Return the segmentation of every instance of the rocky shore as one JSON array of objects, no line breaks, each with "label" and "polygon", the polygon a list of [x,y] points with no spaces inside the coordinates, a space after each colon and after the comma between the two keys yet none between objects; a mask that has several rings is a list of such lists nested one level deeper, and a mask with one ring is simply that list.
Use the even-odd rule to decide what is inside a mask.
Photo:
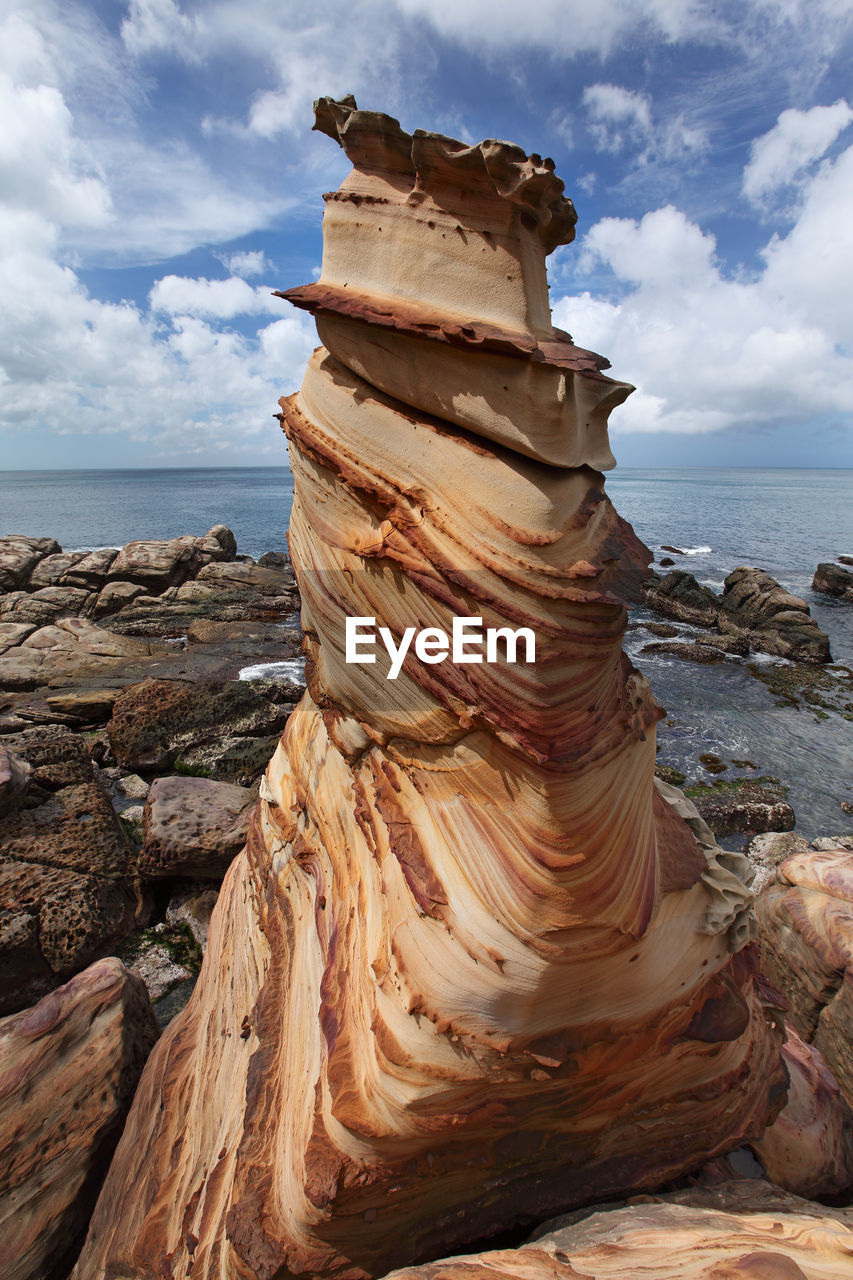
[{"label": "rocky shore", "polygon": [[[299,667],[298,591],[286,555],[273,551],[256,562],[238,554],[232,531],[219,524],[203,536],[131,543],[122,548],[65,554],[51,538],[0,537],[0,1014],[21,1010],[98,958],[114,950],[144,980],[162,1023],[187,999],[197,974],[215,891],[235,853],[242,847],[261,775],[302,688]],[[272,664],[293,672],[274,679],[240,679],[241,670]]]}]

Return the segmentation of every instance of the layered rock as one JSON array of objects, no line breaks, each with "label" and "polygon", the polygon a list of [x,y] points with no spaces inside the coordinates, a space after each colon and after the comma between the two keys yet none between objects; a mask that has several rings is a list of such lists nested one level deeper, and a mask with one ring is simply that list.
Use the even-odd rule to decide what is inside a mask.
[{"label": "layered rock", "polygon": [[788,1101],[775,1122],[753,1146],[771,1180],[788,1190],[807,1197],[848,1197],[853,1184],[853,1115],[819,1050],[803,1041],[790,1027],[782,1055],[790,1077]]},{"label": "layered rock", "polygon": [[816,841],[829,847],[796,852],[779,865],[776,882],[765,890],[758,902],[763,968],[789,1001],[788,1019],[800,1036],[819,1050],[839,1084],[849,1106],[853,1106],[853,1061],[849,1050],[853,1034],[853,857],[837,840]]},{"label": "layered rock", "polygon": [[144,1062],[156,1038],[157,1029],[145,989],[114,957],[98,961],[30,1009],[0,1020],[0,1198],[0,1272],[6,1280],[40,1280],[48,1276],[64,1276],[72,1264]]},{"label": "layered rock", "polygon": [[[763,1130],[785,1098],[781,1022],[757,972],[745,859],[723,851],[682,793],[654,781],[656,701],[621,651],[627,599],[635,597],[651,556],[608,502],[598,468],[610,463],[603,422],[629,388],[605,378],[601,362],[549,326],[544,255],[573,234],[574,213],[550,162],[495,141],[472,147],[430,133],[405,134],[391,118],[322,99],[316,121],[343,144],[355,170],[327,204],[323,276],[288,297],[318,314],[322,339],[298,394],[281,402],[296,490],[289,539],[303,604],[308,689],[269,765],[245,852],[232,863],[213,917],[206,960],[192,1000],[151,1056],[76,1276],[369,1277],[580,1203],[661,1182]],[[437,661],[434,649],[409,650],[393,678],[381,644],[368,664],[346,660],[345,619],[374,618],[396,645],[408,628],[450,631],[458,617],[534,633],[536,662],[510,661],[505,636],[488,662]]]},{"label": "layered rock", "polygon": [[693,1188],[598,1211],[573,1222],[547,1224],[532,1242],[517,1250],[507,1249],[454,1258],[393,1273],[393,1280],[542,1280],[670,1280],[841,1280],[850,1275],[853,1246],[853,1210],[832,1209],[786,1193],[762,1181],[737,1180],[711,1188]]}]

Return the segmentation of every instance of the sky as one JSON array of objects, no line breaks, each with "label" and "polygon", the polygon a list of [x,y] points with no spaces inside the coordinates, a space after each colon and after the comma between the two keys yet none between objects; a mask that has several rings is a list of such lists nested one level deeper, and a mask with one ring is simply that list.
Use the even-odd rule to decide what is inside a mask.
[{"label": "sky", "polygon": [[553,158],[579,213],[577,239],[548,259],[553,321],[611,360],[613,375],[638,389],[610,418],[618,462],[632,466],[853,466],[853,0],[300,0],[29,0],[0,2],[0,469],[281,465],[287,457],[275,414],[279,396],[294,391],[316,339],[311,319],[270,294],[317,278],[321,260],[322,193],[338,186],[350,167],[336,144],[312,130],[314,97],[355,93],[359,106],[394,114],[406,129],[432,129],[472,143],[497,136]]}]

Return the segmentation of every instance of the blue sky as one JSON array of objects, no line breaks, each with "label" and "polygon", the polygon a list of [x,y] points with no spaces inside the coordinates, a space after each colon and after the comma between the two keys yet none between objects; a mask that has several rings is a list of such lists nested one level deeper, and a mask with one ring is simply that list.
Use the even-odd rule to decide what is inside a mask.
[{"label": "blue sky", "polygon": [[614,452],[627,465],[853,466],[853,2],[846,0],[395,0],[330,0],[310,5],[284,0],[142,0],[0,2],[0,276],[0,468],[277,464],[286,460],[274,413],[278,396],[294,389],[315,340],[311,320],[269,293],[314,279],[320,267],[322,192],[338,185],[349,166],[333,142],[311,131],[313,97],[354,92],[361,107],[389,111],[408,128],[434,129],[470,141],[499,136],[553,157],[580,214],[577,240],[549,259],[554,321],[612,361],[613,374],[638,390],[611,418]]}]

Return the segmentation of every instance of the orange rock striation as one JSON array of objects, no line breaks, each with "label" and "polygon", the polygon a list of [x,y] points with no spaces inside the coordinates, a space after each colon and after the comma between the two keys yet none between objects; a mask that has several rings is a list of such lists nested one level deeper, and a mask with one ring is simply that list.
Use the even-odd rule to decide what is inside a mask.
[{"label": "orange rock striation", "polygon": [[[577,1204],[662,1182],[763,1130],[784,1099],[783,1031],[758,979],[744,858],[723,852],[681,793],[653,781],[658,704],[622,652],[626,600],[636,595],[651,556],[606,499],[599,468],[610,464],[606,412],[630,391],[550,325],[544,255],[572,238],[575,215],[550,162],[504,143],[462,144],[430,133],[405,134],[391,118],[326,99],[317,104],[317,125],[343,143],[355,169],[327,204],[321,281],[287,296],[317,313],[322,340],[299,393],[281,402],[296,490],[289,541],[302,595],[308,687],[267,770],[247,847],[226,876],[196,994],[153,1053],[75,1276],[372,1277]],[[410,649],[395,680],[381,644],[371,665],[346,661],[345,618],[372,617],[399,642],[405,628],[452,630],[454,617],[481,617],[485,626],[532,629],[537,661],[429,662]]]}]

